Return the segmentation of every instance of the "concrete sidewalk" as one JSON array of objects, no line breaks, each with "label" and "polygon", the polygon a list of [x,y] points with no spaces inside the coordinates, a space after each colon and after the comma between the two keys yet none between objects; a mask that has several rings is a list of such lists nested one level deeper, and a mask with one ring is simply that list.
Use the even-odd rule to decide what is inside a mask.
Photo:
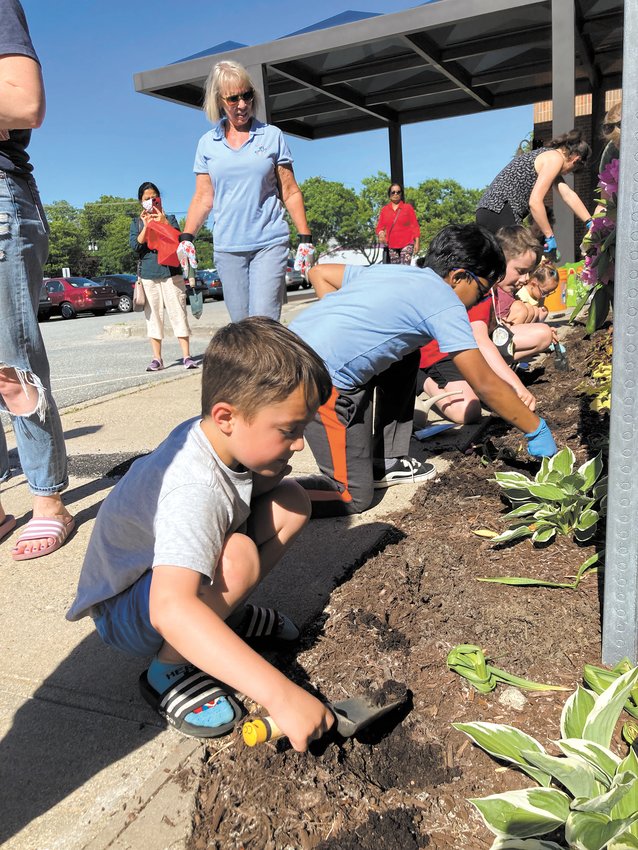
[{"label": "concrete sidewalk", "polygon": [[[83,557],[98,508],[119,477],[122,462],[154,448],[176,424],[199,412],[200,371],[109,397],[61,412],[70,461],[71,482],[64,499],[77,520],[77,532],[62,549],[42,559],[14,563],[8,552],[30,514],[31,500],[23,475],[17,475],[2,488],[3,506],[18,517],[18,528],[0,544],[2,637],[0,651],[0,844],[8,850],[103,850],[107,848],[157,850],[182,847],[190,829],[190,813],[204,749],[201,743],[166,728],[139,695],[137,681],[144,664],[103,647],[89,619],[69,624],[63,616],[74,596]],[[409,484],[380,492],[378,503],[361,517],[314,520],[290,553],[259,590],[258,600],[283,607],[301,626],[320,614],[336,581],[364,553],[374,546],[393,526],[386,517],[407,508],[418,487]],[[294,473],[316,472],[315,462],[307,449],[294,458]],[[424,457],[439,444],[414,442],[414,455]],[[460,437],[456,430],[443,436],[447,443]]]}]

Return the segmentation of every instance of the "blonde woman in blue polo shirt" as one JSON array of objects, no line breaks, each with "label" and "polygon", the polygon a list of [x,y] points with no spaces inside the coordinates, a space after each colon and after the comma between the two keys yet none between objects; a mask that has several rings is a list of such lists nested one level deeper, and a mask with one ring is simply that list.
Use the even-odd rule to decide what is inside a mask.
[{"label": "blonde woman in blue polo shirt", "polygon": [[278,321],[285,294],[285,271],[290,248],[289,228],[284,215],[285,206],[299,234],[299,243],[307,246],[311,241],[302,194],[294,176],[291,153],[279,128],[258,121],[254,116],[258,96],[247,72],[238,62],[224,61],[214,65],[207,82],[204,110],[215,126],[200,139],[195,158],[196,187],[180,239],[180,254],[193,252],[192,241],[212,210],[216,268],[224,285],[224,299],[232,321],[238,321],[251,315],[265,315]]}]

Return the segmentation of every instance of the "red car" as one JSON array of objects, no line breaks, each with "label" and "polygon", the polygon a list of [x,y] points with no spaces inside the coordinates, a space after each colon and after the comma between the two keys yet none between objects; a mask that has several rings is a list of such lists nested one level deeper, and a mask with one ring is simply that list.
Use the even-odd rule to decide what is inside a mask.
[{"label": "red car", "polygon": [[111,286],[98,283],[83,277],[49,278],[44,281],[44,285],[52,303],[52,314],[59,314],[66,319],[73,319],[81,312],[91,312],[98,316],[102,316],[110,309],[118,308],[119,297],[115,289]]}]

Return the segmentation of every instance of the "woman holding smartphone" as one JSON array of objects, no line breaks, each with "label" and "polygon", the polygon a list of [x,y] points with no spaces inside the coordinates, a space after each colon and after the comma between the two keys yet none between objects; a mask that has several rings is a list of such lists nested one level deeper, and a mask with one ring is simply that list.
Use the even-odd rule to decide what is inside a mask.
[{"label": "woman holding smartphone", "polygon": [[159,264],[156,250],[150,249],[147,244],[147,226],[152,221],[167,223],[179,231],[179,225],[174,215],[166,215],[162,207],[159,189],[151,182],[144,182],[139,186],[138,195],[142,208],[139,218],[132,220],[130,231],[130,246],[138,255],[138,276],[142,282],[145,298],[144,308],[147,327],[147,335],[150,339],[153,357],[146,371],[161,371],[164,367],[161,352],[164,329],[164,311],[168,314],[173,332],[178,339],[182,352],[184,369],[198,368],[190,354],[190,329],[187,317],[185,285],[180,267],[164,266]]}]

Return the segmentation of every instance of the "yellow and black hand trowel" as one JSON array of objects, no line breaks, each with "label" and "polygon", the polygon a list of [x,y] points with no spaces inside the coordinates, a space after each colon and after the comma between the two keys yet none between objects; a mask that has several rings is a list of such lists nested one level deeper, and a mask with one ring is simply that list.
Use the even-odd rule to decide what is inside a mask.
[{"label": "yellow and black hand trowel", "polygon": [[[330,731],[336,730],[337,734],[345,738],[353,736],[388,713],[402,705],[408,700],[410,693],[405,686],[400,686],[403,692],[397,693],[399,686],[394,682],[395,687],[394,692],[387,695],[387,699],[380,700],[377,696],[370,698],[351,698],[333,703],[327,703],[328,708],[333,712],[336,722]],[[249,746],[253,746],[285,736],[270,717],[265,717],[245,722],[242,728],[243,741]]]}]

